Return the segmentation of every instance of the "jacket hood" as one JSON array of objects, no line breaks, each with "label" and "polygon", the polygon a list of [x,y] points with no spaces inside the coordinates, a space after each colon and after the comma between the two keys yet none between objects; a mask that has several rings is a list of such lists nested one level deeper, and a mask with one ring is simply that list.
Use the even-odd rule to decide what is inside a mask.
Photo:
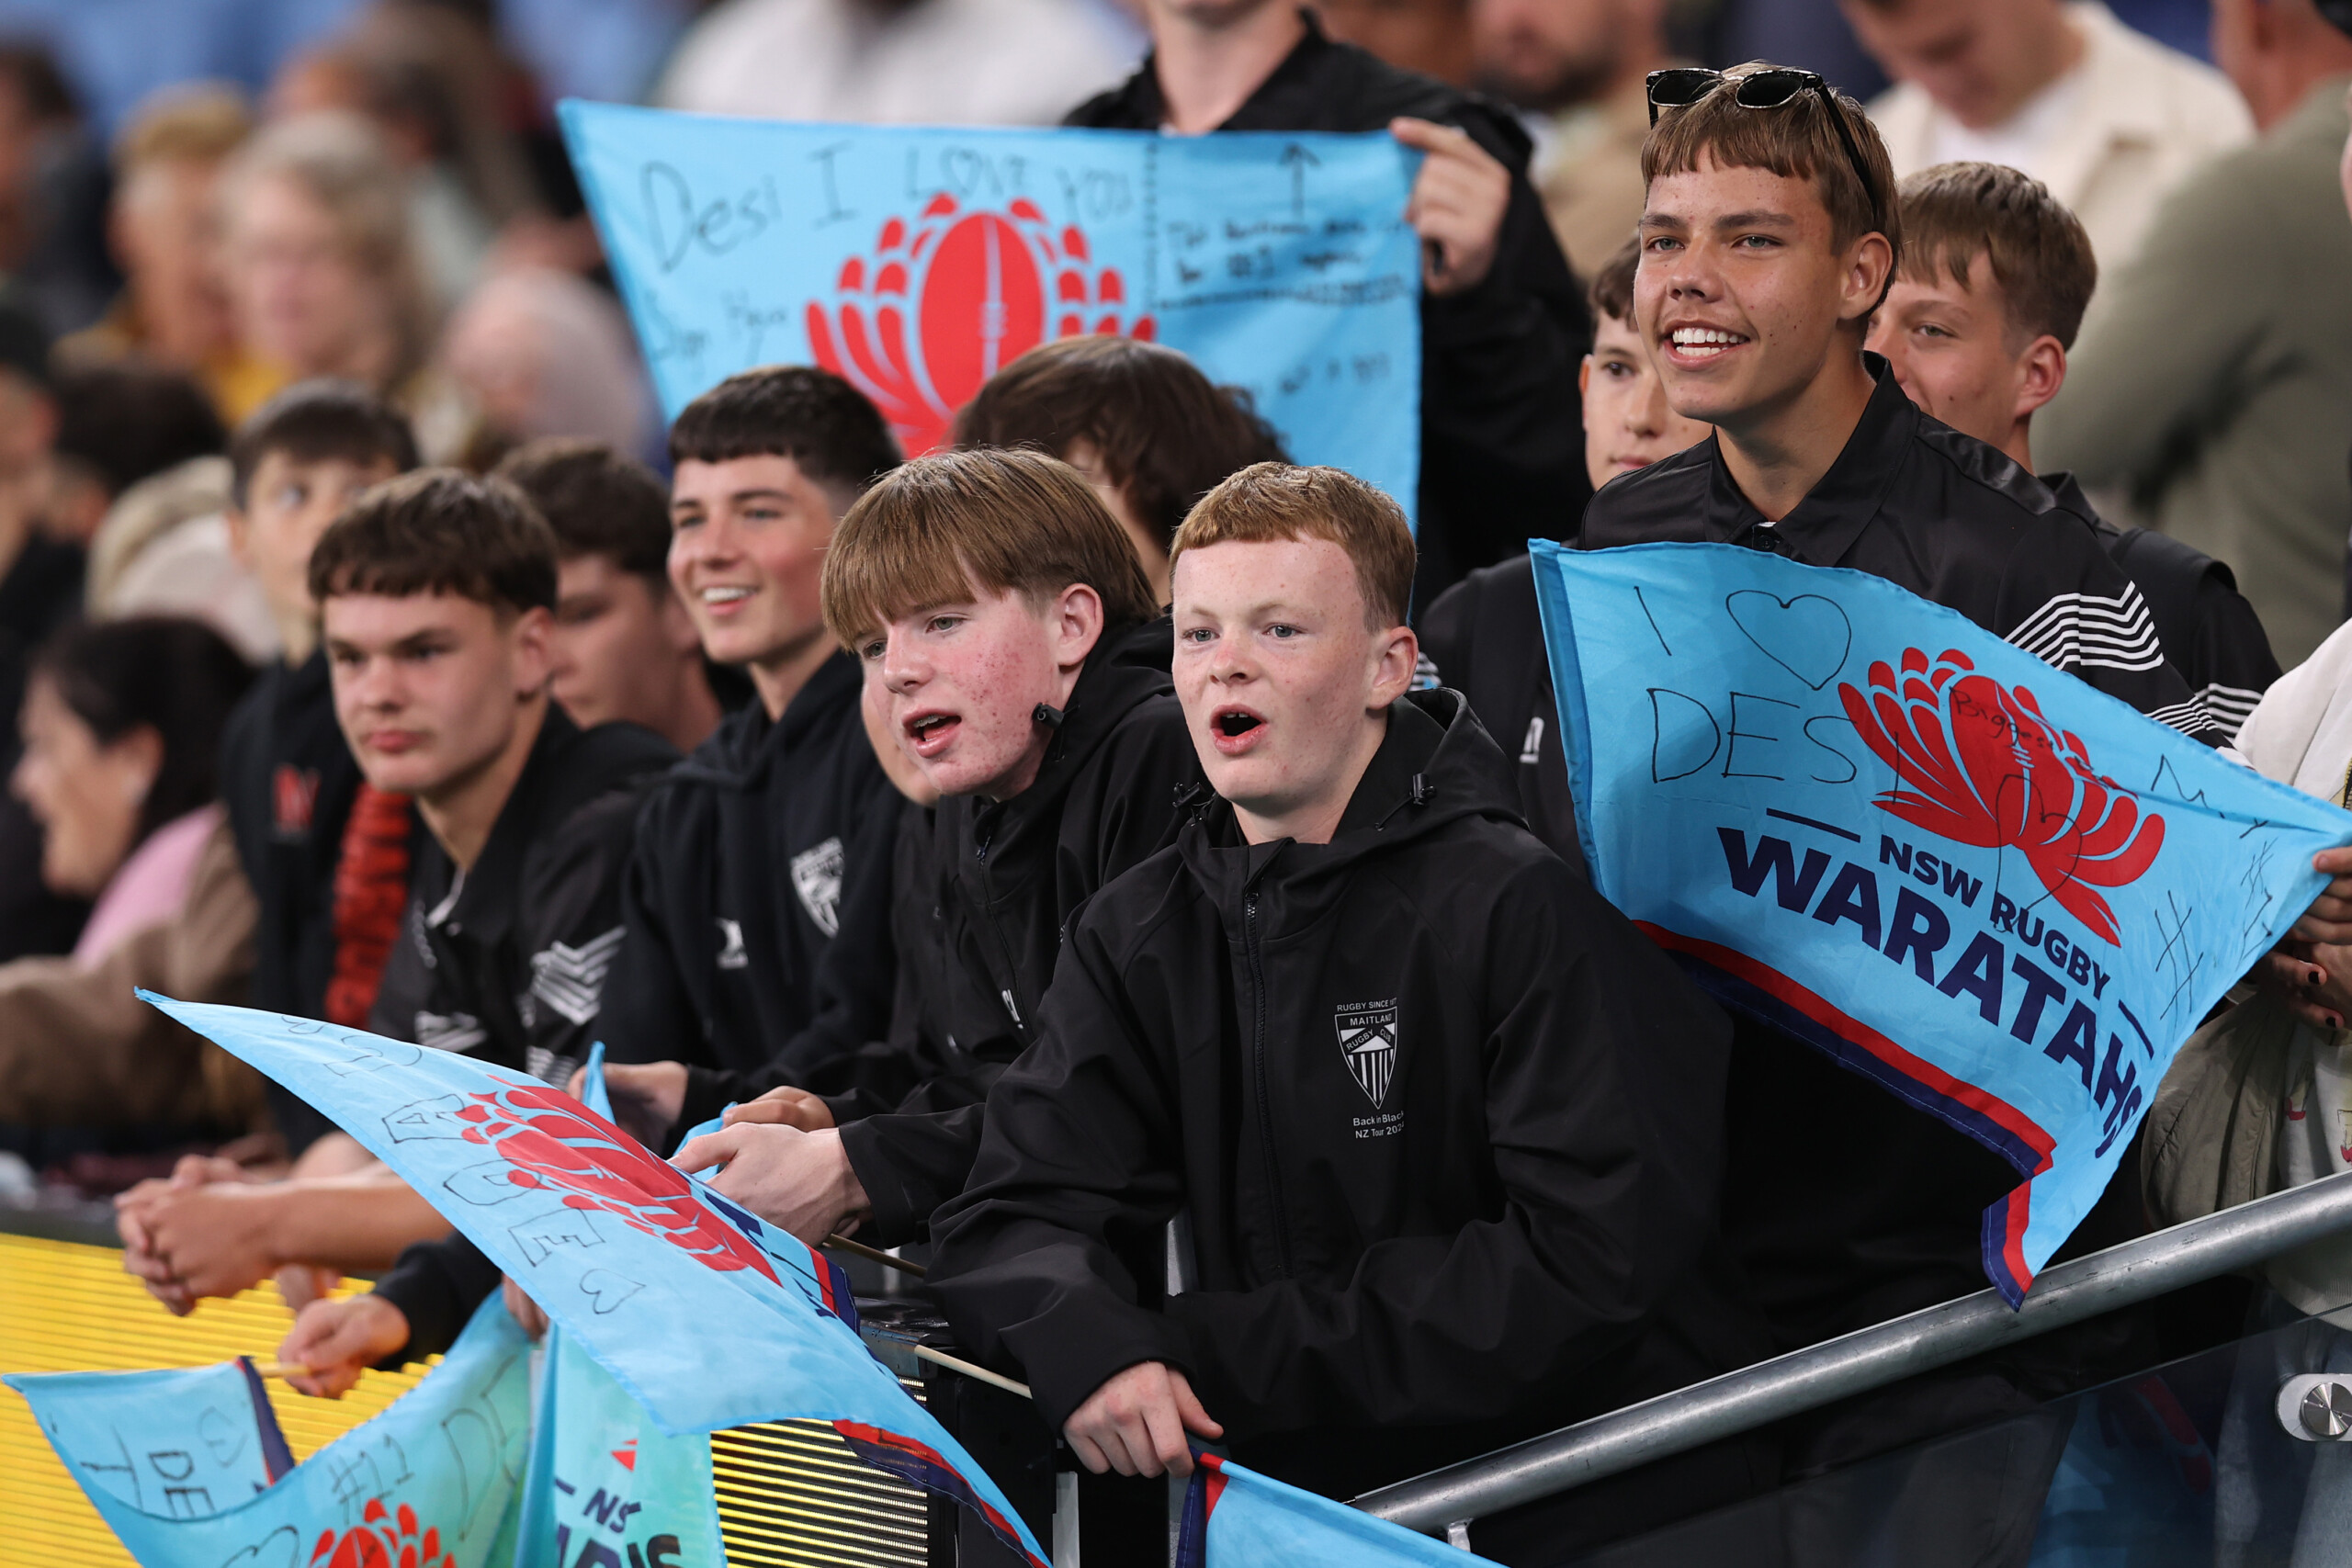
[{"label": "jacket hood", "polygon": [[794,746],[842,700],[854,701],[863,675],[855,660],[845,651],[838,651],[815,671],[787,705],[781,718],[771,723],[758,696],[725,716],[719,726],[677,769],[679,776],[729,788],[753,790],[763,787],[774,761]]},{"label": "jacket hood", "polygon": [[1329,845],[1303,845],[1288,840],[1263,845],[1246,844],[1230,804],[1196,785],[1201,807],[1179,835],[1180,852],[1212,889],[1239,891],[1279,863],[1283,882],[1303,883],[1340,874],[1362,860],[1395,851],[1465,817],[1484,817],[1524,827],[1509,761],[1457,690],[1442,688],[1408,693],[1391,706],[1387,732],[1362,778]]}]

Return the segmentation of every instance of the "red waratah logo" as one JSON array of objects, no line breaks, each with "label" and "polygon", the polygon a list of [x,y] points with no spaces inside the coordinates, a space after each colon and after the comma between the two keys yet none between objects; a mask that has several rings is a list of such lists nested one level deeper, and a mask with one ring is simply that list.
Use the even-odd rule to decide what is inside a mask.
[{"label": "red waratah logo", "polygon": [[996,371],[1046,339],[1108,333],[1151,340],[1157,328],[1151,316],[1127,317],[1126,282],[1116,268],[1093,265],[1085,233],[1070,225],[1056,233],[1039,209],[1026,198],[1011,201],[1003,210],[964,211],[954,196],[935,195],[912,223],[894,215],[884,223],[871,255],[848,258],[837,276],[834,302],[807,305],[807,331],[819,364],[854,383],[877,404],[909,456],[942,445],[955,414]]},{"label": "red waratah logo", "polygon": [[455,1557],[444,1554],[439,1529],[428,1527],[420,1531],[416,1515],[407,1504],[398,1505],[396,1516],[387,1511],[382,1500],[371,1500],[365,1506],[363,1525],[340,1533],[331,1529],[322,1533],[310,1558],[310,1568],[455,1568]]},{"label": "red waratah logo", "polygon": [[650,1154],[621,1130],[553,1089],[528,1085],[475,1095],[454,1114],[471,1124],[462,1135],[470,1142],[487,1145],[512,1166],[514,1184],[558,1193],[567,1208],[609,1212],[641,1232],[663,1239],[720,1272],[751,1269],[776,1281],[772,1262],[755,1245],[701,1206],[685,1174]]},{"label": "red waratah logo", "polygon": [[2056,900],[2104,941],[2120,945],[2114,914],[2095,887],[2119,887],[2133,882],[2150,868],[2164,843],[2164,819],[2154,813],[2143,818],[2134,795],[2093,772],[2084,742],[2048,721],[2029,688],[2009,689],[1977,672],[1965,654],[1949,649],[1933,661],[1917,649],[1904,651],[1900,680],[1883,660],[1870,665],[1868,697],[1849,682],[1838,686],[1844,708],[1870,749],[1897,773],[1900,786],[1881,795],[1875,804],[1909,823],[1956,842],[1991,848],[2018,847]]}]

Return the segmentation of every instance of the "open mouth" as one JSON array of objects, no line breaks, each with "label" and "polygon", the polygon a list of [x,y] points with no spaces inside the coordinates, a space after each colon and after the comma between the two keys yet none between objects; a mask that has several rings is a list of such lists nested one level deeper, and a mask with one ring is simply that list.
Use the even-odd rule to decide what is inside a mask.
[{"label": "open mouth", "polygon": [[702,604],[707,609],[718,611],[727,610],[753,596],[754,589],[737,585],[706,587],[700,591],[698,597]]},{"label": "open mouth", "polygon": [[1752,341],[1745,335],[1721,328],[1686,326],[1673,329],[1667,334],[1667,343],[1671,357],[1684,364],[1706,363]]},{"label": "open mouth", "polygon": [[1217,709],[1211,716],[1209,727],[1218,750],[1227,754],[1238,754],[1249,749],[1266,730],[1266,723],[1262,716],[1244,707],[1228,706]]},{"label": "open mouth", "polygon": [[914,716],[906,721],[904,730],[909,746],[915,755],[925,758],[934,756],[946,746],[960,725],[960,716],[942,712],[927,712]]}]

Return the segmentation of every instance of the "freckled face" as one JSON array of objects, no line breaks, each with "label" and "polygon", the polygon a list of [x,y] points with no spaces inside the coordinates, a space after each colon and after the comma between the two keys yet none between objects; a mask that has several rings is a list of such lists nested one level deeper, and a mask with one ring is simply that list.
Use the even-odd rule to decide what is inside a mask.
[{"label": "freckled face", "polygon": [[1058,705],[1066,700],[1066,687],[1051,621],[1018,592],[1007,591],[910,613],[861,639],[858,650],[869,684],[881,688],[875,703],[887,713],[887,726],[933,789],[944,795],[977,795],[991,799],[1007,799],[1034,783],[1052,734],[1032,716],[1039,703]]}]

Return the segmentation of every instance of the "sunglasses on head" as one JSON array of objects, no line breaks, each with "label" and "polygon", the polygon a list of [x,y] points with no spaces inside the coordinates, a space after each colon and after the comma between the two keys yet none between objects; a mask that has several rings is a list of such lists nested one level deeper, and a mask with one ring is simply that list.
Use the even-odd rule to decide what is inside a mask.
[{"label": "sunglasses on head", "polygon": [[1846,121],[1834,90],[1817,73],[1788,68],[1767,69],[1735,77],[1706,67],[1681,67],[1653,71],[1646,78],[1650,124],[1656,126],[1660,109],[1691,107],[1728,82],[1735,103],[1744,108],[1764,110],[1786,107],[1806,92],[1820,96],[1830,122],[1871,206],[1873,227],[1883,230],[1884,222],[1871,177]]}]

